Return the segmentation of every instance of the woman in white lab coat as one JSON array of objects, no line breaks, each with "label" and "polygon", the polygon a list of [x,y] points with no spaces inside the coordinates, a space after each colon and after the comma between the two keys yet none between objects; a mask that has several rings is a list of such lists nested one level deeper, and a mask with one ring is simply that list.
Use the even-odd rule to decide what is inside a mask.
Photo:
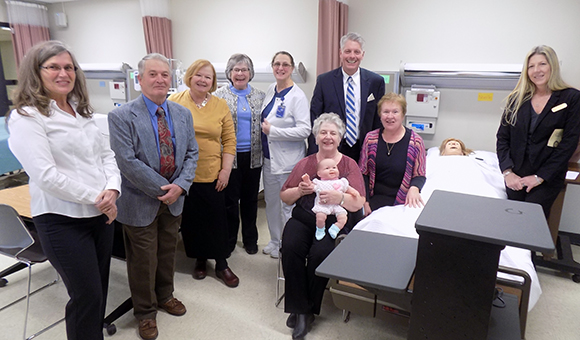
[{"label": "woman in white lab coat", "polygon": [[292,82],[291,75],[295,66],[293,58],[289,52],[281,51],[275,54],[271,64],[276,81],[268,88],[262,109],[262,144],[264,156],[263,168],[264,194],[266,205],[266,213],[271,239],[267,246],[263,249],[263,253],[278,259],[281,234],[286,221],[290,218],[292,206],[285,205],[280,198],[280,191],[293,168],[306,154],[306,138],[310,135],[311,129],[308,99],[302,90]]}]

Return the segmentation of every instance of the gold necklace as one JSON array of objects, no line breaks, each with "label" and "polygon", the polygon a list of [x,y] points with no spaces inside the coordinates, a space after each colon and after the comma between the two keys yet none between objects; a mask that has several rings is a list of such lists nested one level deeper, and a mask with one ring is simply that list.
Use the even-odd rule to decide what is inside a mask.
[{"label": "gold necklace", "polygon": [[[401,127],[403,130],[403,136],[399,138],[398,139],[396,142],[392,143],[392,146],[389,146],[389,143],[385,140],[387,139],[383,134],[383,140],[385,141],[387,148],[387,156],[390,156],[391,152],[393,149],[396,143],[401,140],[404,136],[406,132],[406,130],[402,125]],[[400,134],[399,131],[398,133]]]},{"label": "gold necklace", "polygon": [[387,149],[387,156],[390,156],[391,152],[394,147],[396,143],[393,143],[392,146],[389,146],[389,143],[386,143]]}]

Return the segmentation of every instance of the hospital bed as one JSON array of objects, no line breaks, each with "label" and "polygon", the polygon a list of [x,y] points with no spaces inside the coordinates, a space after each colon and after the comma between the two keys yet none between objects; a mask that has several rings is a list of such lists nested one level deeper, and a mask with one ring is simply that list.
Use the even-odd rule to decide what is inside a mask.
[{"label": "hospital bed", "polygon": [[[503,177],[500,172],[496,155],[490,152],[478,151],[468,156],[440,156],[437,148],[430,148],[427,154],[427,180],[421,194],[426,203],[435,189],[495,198],[506,199]],[[391,313],[406,316],[410,315],[413,284],[412,278],[405,293],[382,291],[338,280],[332,280],[330,289],[335,305],[344,310],[344,320],[348,322],[349,312],[378,317]],[[537,302],[542,291],[531,258],[531,251],[507,246],[501,253],[497,284],[506,292],[517,296],[519,300],[519,308],[521,337],[524,338],[527,313]],[[414,239],[418,238],[415,228],[415,223],[423,208],[411,208],[403,206],[384,207],[375,211],[355,226],[354,230],[395,236]]]}]

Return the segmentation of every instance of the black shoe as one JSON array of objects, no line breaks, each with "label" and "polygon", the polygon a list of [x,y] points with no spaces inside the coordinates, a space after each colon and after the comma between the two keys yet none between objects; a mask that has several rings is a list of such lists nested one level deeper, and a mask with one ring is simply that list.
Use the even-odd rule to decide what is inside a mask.
[{"label": "black shoe", "polygon": [[296,315],[295,313],[291,313],[287,319],[286,323],[287,327],[291,328],[295,328],[296,324]]},{"label": "black shoe", "polygon": [[[298,314],[292,313],[291,313],[287,319],[286,323],[287,327],[291,328],[295,328],[296,324],[296,315]],[[309,324],[311,324],[313,323],[315,318],[314,315],[315,314],[307,314],[308,316],[308,320]]]},{"label": "black shoe", "polygon": [[296,340],[297,339],[303,339],[304,337],[308,332],[310,326],[313,320],[314,319],[312,314],[297,314],[296,317],[296,322],[293,333],[292,334],[292,339]]},{"label": "black shoe", "polygon": [[257,245],[249,246],[244,245],[244,247],[247,253],[251,255],[256,254],[258,251],[258,247]]},{"label": "black shoe", "polygon": [[199,260],[199,258],[196,262],[193,273],[193,278],[197,280],[201,280],[205,278],[207,275],[206,260]]}]

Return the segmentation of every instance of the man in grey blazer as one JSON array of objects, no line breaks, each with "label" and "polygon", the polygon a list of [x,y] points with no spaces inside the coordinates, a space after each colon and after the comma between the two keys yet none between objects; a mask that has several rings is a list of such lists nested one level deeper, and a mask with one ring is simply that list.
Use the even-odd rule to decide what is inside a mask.
[{"label": "man in grey blazer", "polygon": [[[381,127],[380,118],[377,113],[377,103],[385,93],[385,81],[380,75],[360,67],[360,64],[364,57],[364,39],[359,34],[352,32],[341,37],[339,53],[342,66],[318,76],[316,84],[311,101],[311,123],[323,113],[337,113],[345,123],[347,127],[347,132],[339,148],[340,152],[352,158],[358,163],[361,146],[367,133]],[[348,114],[346,105],[349,80],[352,77],[353,94],[352,107],[354,120],[351,130],[347,118]],[[318,148],[315,143],[315,136],[309,135],[308,155],[317,152]],[[348,142],[348,130],[352,131],[352,146]]]},{"label": "man in grey blazer", "polygon": [[112,111],[108,117],[111,147],[115,153],[117,162],[122,176],[122,195],[117,202],[118,206],[117,221],[123,224],[129,283],[135,316],[139,321],[139,334],[144,339],[155,339],[158,334],[156,319],[157,307],[173,315],[183,315],[186,311],[185,306],[173,296],[174,284],[175,256],[184,198],[194,178],[198,156],[198,146],[195,139],[192,116],[189,110],[175,103],[166,101],[171,75],[168,59],[159,54],[149,54],[140,61],[138,78],[142,91],[142,96]]}]

